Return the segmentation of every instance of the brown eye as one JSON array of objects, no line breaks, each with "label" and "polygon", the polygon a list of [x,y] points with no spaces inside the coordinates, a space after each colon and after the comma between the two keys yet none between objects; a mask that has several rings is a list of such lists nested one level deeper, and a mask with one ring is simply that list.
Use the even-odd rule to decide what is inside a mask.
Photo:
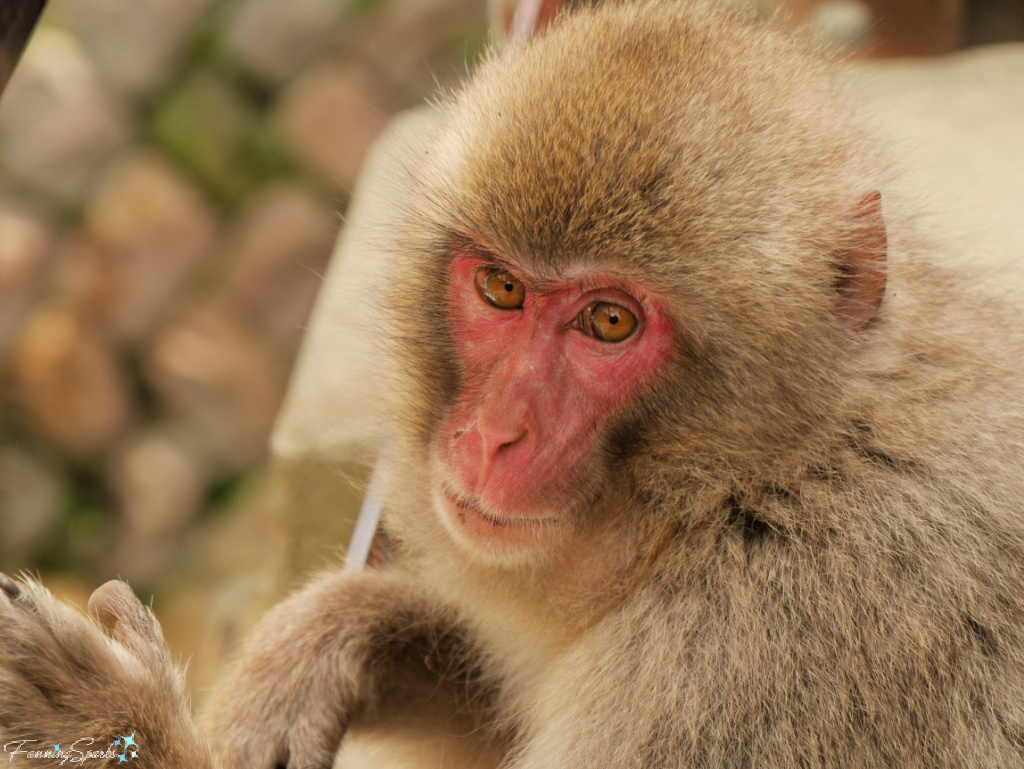
[{"label": "brown eye", "polygon": [[593,337],[602,341],[613,343],[622,341],[629,337],[635,330],[638,322],[636,316],[628,309],[620,305],[604,302],[599,302],[589,306],[583,311],[581,318],[583,331]]},{"label": "brown eye", "polygon": [[525,298],[525,288],[521,281],[508,272],[495,267],[484,267],[477,272],[476,280],[478,292],[494,307],[505,310],[519,309],[523,306]]}]

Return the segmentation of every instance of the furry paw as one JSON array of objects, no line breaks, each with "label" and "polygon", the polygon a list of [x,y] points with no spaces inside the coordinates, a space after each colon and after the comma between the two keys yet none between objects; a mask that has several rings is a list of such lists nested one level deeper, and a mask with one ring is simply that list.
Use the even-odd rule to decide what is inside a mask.
[{"label": "furry paw", "polygon": [[[110,582],[98,589],[88,603],[96,622],[57,600],[37,582],[27,579],[16,581],[0,574],[0,745],[23,751],[48,751],[58,746],[83,752],[106,751],[117,738],[134,736],[135,766],[209,766],[189,714],[181,673],[173,666],[157,622],[123,582]],[[61,765],[61,756],[32,760],[31,766]]]},{"label": "furry paw", "polygon": [[350,716],[362,706],[368,685],[371,649],[365,632],[383,621],[374,618],[391,605],[368,587],[381,579],[333,573],[324,576],[270,611],[254,632],[232,672],[213,695],[204,714],[207,734],[218,737],[212,747],[219,766],[232,769],[329,769],[347,729]]},{"label": "furry paw", "polygon": [[234,675],[217,690],[205,714],[208,735],[218,737],[211,747],[218,767],[225,769],[330,769],[346,729],[350,697],[337,664],[317,665],[332,660],[315,656],[315,649],[299,656],[294,649],[301,647],[302,639],[280,637],[272,646],[252,649],[237,663]]}]

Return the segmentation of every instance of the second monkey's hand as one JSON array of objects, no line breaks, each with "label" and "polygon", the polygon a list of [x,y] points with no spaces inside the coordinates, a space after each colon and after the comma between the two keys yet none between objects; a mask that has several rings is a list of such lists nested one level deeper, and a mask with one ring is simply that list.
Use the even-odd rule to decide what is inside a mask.
[{"label": "second monkey's hand", "polygon": [[[190,715],[182,674],[172,662],[156,620],[123,582],[110,582],[97,589],[88,603],[95,622],[55,598],[35,580],[14,580],[0,574],[0,747],[4,745],[12,764],[44,768],[80,763],[87,753],[118,753],[138,769],[163,769],[173,767],[209,769],[213,766]],[[94,758],[93,763],[104,766],[117,764],[118,758]],[[46,754],[25,758],[29,752]]]}]

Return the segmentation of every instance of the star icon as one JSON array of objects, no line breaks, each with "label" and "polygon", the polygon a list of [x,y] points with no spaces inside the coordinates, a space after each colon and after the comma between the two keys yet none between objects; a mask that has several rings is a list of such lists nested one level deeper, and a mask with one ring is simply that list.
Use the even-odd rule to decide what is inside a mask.
[{"label": "star icon", "polygon": [[126,748],[133,746],[138,746],[135,740],[135,736],[136,732],[134,732],[129,736],[124,738],[124,744]]},{"label": "star icon", "polygon": [[54,751],[58,753],[60,752],[60,744],[55,744],[54,747]]}]

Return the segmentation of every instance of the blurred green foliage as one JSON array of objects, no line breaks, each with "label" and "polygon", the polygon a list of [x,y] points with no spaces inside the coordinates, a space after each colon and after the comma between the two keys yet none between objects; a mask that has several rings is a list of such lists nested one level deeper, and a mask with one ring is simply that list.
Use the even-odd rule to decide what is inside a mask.
[{"label": "blurred green foliage", "polygon": [[229,209],[233,209],[250,194],[269,180],[293,171],[293,162],[267,123],[266,115],[240,91],[210,70],[198,69],[193,71],[168,92],[153,108],[146,122],[144,132],[148,139],[177,161],[198,180],[214,199]]}]

